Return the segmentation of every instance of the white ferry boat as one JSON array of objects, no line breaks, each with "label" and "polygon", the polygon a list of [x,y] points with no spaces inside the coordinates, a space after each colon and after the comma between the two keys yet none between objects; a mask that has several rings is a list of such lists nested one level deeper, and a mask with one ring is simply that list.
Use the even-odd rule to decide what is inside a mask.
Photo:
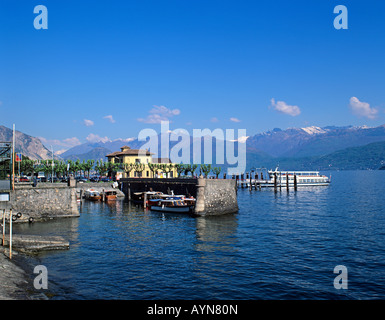
[{"label": "white ferry boat", "polygon": [[274,170],[266,170],[268,169],[259,170],[259,174],[256,174],[254,179],[247,178],[242,180],[238,180],[238,186],[245,187],[250,187],[250,182],[252,186],[259,187],[274,187],[276,178],[276,183],[277,187],[286,187],[288,182],[289,187],[294,187],[294,180],[296,176],[297,187],[308,186],[328,186],[331,181],[331,176],[330,178],[324,175],[322,175],[317,171],[281,171],[278,167]]},{"label": "white ferry boat", "polygon": [[271,170],[268,171],[269,177],[265,184],[261,182],[261,186],[274,187],[274,183],[275,175],[277,180],[277,185],[286,186],[288,181],[289,187],[294,187],[294,177],[296,177],[297,183],[297,187],[304,186],[327,186],[330,184],[331,178],[321,174],[317,171],[281,171],[277,169],[273,171]]}]

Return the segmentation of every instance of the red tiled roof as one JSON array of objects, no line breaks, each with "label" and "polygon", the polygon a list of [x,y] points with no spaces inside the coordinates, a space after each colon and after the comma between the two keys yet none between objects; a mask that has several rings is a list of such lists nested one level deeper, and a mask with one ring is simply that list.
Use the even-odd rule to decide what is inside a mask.
[{"label": "red tiled roof", "polygon": [[136,155],[137,157],[139,154],[140,151],[142,156],[143,155],[149,156],[155,154],[153,153],[152,153],[147,150],[135,149],[128,149],[124,151],[122,151],[114,152],[110,154],[106,155],[106,157],[124,156],[125,155],[132,156]]}]

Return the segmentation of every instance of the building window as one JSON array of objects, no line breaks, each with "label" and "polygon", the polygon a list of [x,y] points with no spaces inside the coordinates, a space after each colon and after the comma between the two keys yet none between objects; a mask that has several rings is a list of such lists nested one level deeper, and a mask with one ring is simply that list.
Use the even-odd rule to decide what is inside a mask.
[{"label": "building window", "polygon": [[146,176],[149,177],[149,171],[147,169],[146,174]]},{"label": "building window", "polygon": [[141,163],[140,159],[135,159],[135,163]]}]

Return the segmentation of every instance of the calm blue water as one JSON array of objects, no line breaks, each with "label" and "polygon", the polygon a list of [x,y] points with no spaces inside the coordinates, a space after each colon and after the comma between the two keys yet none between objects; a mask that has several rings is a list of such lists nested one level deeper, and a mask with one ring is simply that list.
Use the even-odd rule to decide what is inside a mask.
[{"label": "calm blue water", "polygon": [[[198,218],[182,215],[152,213],[120,201],[110,205],[83,201],[80,218],[63,219],[50,222],[16,226],[15,233],[62,235],[70,240],[70,250],[42,254],[28,258],[32,271],[35,264],[44,264],[49,270],[49,291],[54,294],[54,299],[254,299],[385,299],[385,171],[351,171],[347,172],[332,172],[332,184],[328,187],[311,187],[287,193],[285,188],[276,194],[270,189],[250,192],[244,188],[238,191],[239,210],[237,214],[215,217]],[[336,275],[332,272],[336,265],[345,265],[348,270],[348,290],[336,290],[332,284]]]}]

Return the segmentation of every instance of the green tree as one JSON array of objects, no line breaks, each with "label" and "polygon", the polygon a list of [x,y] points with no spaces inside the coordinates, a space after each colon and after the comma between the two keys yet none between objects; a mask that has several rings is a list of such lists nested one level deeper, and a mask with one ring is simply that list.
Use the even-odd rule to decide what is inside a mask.
[{"label": "green tree", "polygon": [[55,166],[54,168],[56,176],[58,176],[62,177],[66,174],[67,168],[67,164],[63,161],[61,161],[55,160]]},{"label": "green tree", "polygon": [[90,172],[94,166],[95,162],[94,160],[87,160],[83,165],[84,170],[87,172],[87,176],[89,179],[90,175]]},{"label": "green tree", "polygon": [[32,175],[34,174],[35,166],[35,161],[29,159],[28,157],[24,156],[23,155],[20,165],[20,169],[21,173],[25,174],[26,175]]},{"label": "green tree", "polygon": [[218,177],[221,171],[221,167],[214,167],[213,166],[212,171],[216,176],[217,180],[218,178]]},{"label": "green tree", "polygon": [[200,168],[203,173],[205,177],[206,179],[211,171],[211,164],[201,164]]},{"label": "green tree", "polygon": [[185,165],[183,164],[175,164],[174,167],[176,168],[178,175],[179,178],[183,172],[184,174],[185,170]]},{"label": "green tree", "polygon": [[149,163],[148,166],[151,172],[152,172],[152,175],[153,179],[155,176],[156,171],[157,173],[158,168],[157,164],[153,163]]},{"label": "green tree", "polygon": [[138,172],[140,177],[142,176],[142,172],[143,172],[145,168],[145,164],[141,163],[136,163],[135,162],[134,167],[135,172]]}]

